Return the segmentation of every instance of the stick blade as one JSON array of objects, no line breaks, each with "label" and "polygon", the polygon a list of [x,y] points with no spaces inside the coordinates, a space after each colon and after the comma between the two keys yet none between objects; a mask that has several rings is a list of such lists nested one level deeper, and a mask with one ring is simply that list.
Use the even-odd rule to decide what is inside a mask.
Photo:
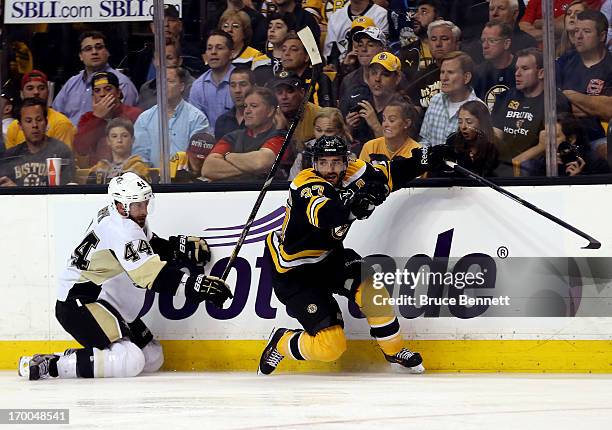
[{"label": "stick blade", "polygon": [[588,245],[582,248],[583,249],[600,249],[601,245],[602,244],[598,241],[594,239],[590,241]]},{"label": "stick blade", "polygon": [[318,47],[318,43],[317,43],[311,30],[309,27],[305,27],[296,33],[304,45],[307,52],[311,62],[311,65],[314,66],[322,63],[322,59]]}]

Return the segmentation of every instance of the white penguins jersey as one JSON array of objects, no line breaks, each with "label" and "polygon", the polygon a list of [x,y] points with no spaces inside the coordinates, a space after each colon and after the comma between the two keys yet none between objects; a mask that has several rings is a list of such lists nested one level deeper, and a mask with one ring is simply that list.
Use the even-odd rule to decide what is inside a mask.
[{"label": "white penguins jersey", "polygon": [[[330,55],[334,44],[337,44],[339,50],[342,58],[348,47],[347,35],[350,31],[353,19],[350,18],[349,11],[350,3],[340,9],[335,11],[329,18],[323,53],[326,59]],[[387,13],[387,9],[372,3],[367,10],[359,16],[367,16],[373,19],[377,27],[387,35],[389,32],[389,27]]]},{"label": "white penguins jersey", "polygon": [[129,218],[125,218],[118,213],[114,203],[99,210],[87,229],[83,239],[76,247],[59,277],[58,300],[65,301],[69,296],[95,300],[97,298],[105,300],[118,310],[127,322],[132,322],[137,316],[142,307],[147,289],[151,288],[155,279],[166,263],[160,260],[159,256],[155,254],[149,243],[152,235],[147,225],[143,228]]}]

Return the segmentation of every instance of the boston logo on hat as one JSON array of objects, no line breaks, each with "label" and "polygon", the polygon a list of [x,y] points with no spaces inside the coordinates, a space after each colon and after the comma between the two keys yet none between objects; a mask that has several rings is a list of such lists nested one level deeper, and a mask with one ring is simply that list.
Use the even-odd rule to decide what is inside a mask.
[{"label": "boston logo on hat", "polygon": [[370,66],[374,64],[379,64],[383,66],[387,70],[391,72],[397,72],[401,70],[401,63],[399,59],[394,55],[388,52],[383,52],[376,55],[370,62]]}]

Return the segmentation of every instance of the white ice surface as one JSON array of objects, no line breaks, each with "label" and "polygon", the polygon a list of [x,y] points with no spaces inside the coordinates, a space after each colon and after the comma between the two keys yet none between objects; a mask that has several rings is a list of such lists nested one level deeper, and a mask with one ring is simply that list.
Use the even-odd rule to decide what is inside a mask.
[{"label": "white ice surface", "polygon": [[[15,372],[1,371],[0,376],[0,408],[70,408],[70,426],[38,426],[34,428],[107,429],[119,430],[128,429],[270,429],[274,428],[295,429],[461,429],[562,429],[583,430],[612,428],[612,375],[478,374],[427,374],[423,375],[387,374],[277,374],[265,377],[249,373],[161,373],[129,379],[65,380],[48,380],[33,382],[20,379]],[[34,427],[20,425],[12,428]]]}]

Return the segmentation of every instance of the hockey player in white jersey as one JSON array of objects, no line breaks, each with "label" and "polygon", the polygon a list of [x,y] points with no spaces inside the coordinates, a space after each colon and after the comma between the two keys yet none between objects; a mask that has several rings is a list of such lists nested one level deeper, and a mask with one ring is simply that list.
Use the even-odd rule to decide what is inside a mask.
[{"label": "hockey player in white jersey", "polygon": [[[387,10],[381,7],[369,0],[360,0],[348,3],[341,9],[336,10],[329,18],[326,37],[324,42],[323,55],[328,61],[337,55],[340,60],[344,58],[349,45],[349,40],[347,36],[352,28],[359,26],[365,28],[369,26],[375,26],[388,36],[389,28]],[[363,20],[363,24],[359,23]]]},{"label": "hockey player in white jersey", "polygon": [[[111,180],[108,190],[111,201],[109,205],[101,209],[89,225],[81,242],[77,245],[59,279],[58,297],[55,312],[60,325],[84,347],[69,350],[62,354],[38,354],[31,357],[20,357],[19,374],[32,380],[45,379],[51,377],[67,378],[132,377],[144,372],[156,372],[163,364],[163,350],[139,316],[147,290],[179,296],[194,302],[209,301],[219,307],[233,294],[222,279],[203,274],[203,267],[210,259],[209,247],[202,238],[190,236],[172,236],[167,240],[158,237],[151,232],[146,220],[153,193],[150,185],[136,174],[129,172]],[[186,264],[192,269],[190,275],[179,269]]]}]

